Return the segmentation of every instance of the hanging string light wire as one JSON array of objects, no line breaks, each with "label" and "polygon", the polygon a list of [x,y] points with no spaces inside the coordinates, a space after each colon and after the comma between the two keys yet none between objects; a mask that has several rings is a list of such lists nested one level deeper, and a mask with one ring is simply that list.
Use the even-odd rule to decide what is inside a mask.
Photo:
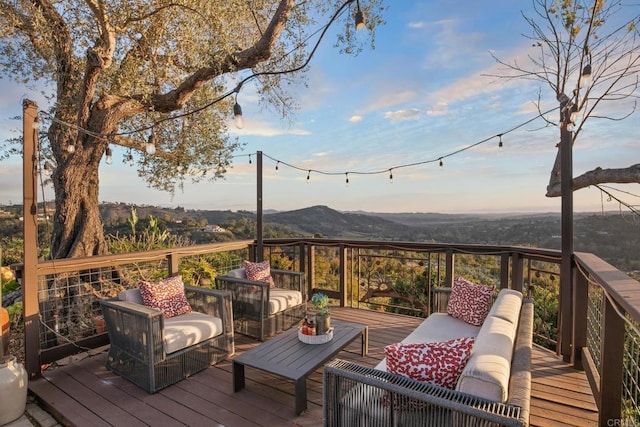
[{"label": "hanging string light wire", "polygon": [[[502,139],[502,137],[550,113],[559,109],[559,107],[554,107],[531,118],[505,131],[461,148],[436,158],[420,161],[404,164],[396,165],[373,171],[327,171],[316,169],[303,168],[287,162],[283,160],[272,157],[265,153],[262,155],[277,163],[284,165],[296,170],[306,172],[308,177],[311,172],[323,175],[331,176],[346,175],[348,180],[348,175],[367,175],[388,174],[392,177],[391,170],[414,167],[438,162],[443,167],[443,159],[448,158],[469,150],[483,144],[496,138]],[[246,155],[233,156],[235,157],[241,157]]]}]

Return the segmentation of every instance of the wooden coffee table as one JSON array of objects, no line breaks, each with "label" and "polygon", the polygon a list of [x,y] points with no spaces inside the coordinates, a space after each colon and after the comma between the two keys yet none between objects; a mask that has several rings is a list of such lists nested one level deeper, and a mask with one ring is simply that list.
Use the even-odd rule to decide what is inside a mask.
[{"label": "wooden coffee table", "polygon": [[298,415],[302,414],[307,408],[307,397],[306,380],[308,376],[335,356],[358,337],[362,337],[361,354],[365,357],[368,351],[368,326],[360,324],[332,319],[331,325],[334,329],[333,340],[323,344],[305,344],[298,339],[298,334],[296,326],[233,359],[232,365],[234,393],[245,387],[245,366],[255,368],[294,381],[295,387],[295,410]]}]

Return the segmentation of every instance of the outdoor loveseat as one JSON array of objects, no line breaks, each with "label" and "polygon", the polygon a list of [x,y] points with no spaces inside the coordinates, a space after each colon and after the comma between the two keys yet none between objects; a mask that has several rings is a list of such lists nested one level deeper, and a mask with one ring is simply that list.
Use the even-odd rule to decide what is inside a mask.
[{"label": "outdoor loveseat", "polygon": [[152,393],[177,382],[212,365],[234,354],[234,341],[231,298],[228,292],[184,285],[184,295],[192,310],[186,313],[167,318],[160,309],[145,306],[139,289],[132,289],[121,292],[118,298],[100,301],[109,337],[110,345],[106,363],[107,368]]},{"label": "outdoor loveseat", "polygon": [[303,273],[274,269],[270,269],[270,273],[273,283],[247,279],[245,268],[238,268],[216,277],[216,288],[231,292],[234,318],[234,332],[253,337],[261,341],[300,323],[306,316],[307,308],[306,304],[307,299]]},{"label": "outdoor loveseat", "polygon": [[438,343],[462,337],[472,337],[475,341],[455,386],[450,388],[388,372],[385,358],[374,369],[337,358],[324,367],[324,426],[331,426],[479,426],[507,425],[516,426],[527,426],[529,422],[531,383],[530,371],[533,327],[533,303],[514,290],[501,290],[481,326],[471,325],[446,313],[433,313],[401,343]]}]

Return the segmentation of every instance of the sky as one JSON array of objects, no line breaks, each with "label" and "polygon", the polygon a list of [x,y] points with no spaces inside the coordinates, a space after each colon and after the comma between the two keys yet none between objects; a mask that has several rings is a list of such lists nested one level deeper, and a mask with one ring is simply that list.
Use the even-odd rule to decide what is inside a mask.
[{"label": "sky", "polygon": [[[386,24],[377,29],[375,48],[354,57],[340,54],[333,46],[335,38],[329,33],[310,62],[307,84],[289,89],[299,107],[288,120],[258,106],[250,89],[239,94],[245,124],[243,129],[234,128],[230,114],[229,133],[243,144],[224,180],[197,184],[186,183],[172,195],[148,188],[134,169],[120,161],[125,152],[114,147],[114,163],[100,166],[100,200],[191,209],[224,210],[255,210],[257,197],[256,152],[263,152],[263,209],[287,211],[321,204],[340,211],[467,213],[560,212],[561,199],[544,197],[560,136],[557,127],[545,127],[541,118],[525,124],[538,115],[534,102],[541,96],[544,111],[558,105],[549,87],[529,80],[508,80],[492,77],[503,72],[490,53],[505,61],[526,61],[527,55],[536,53],[527,35],[531,32],[522,15],[533,16],[530,1],[496,0],[480,2],[441,0],[417,1],[387,1]],[[637,129],[640,125],[640,113],[636,112],[623,121],[589,121],[574,148],[574,177],[597,167],[618,168],[636,164],[640,158]],[[9,119],[21,114],[23,98],[44,102],[41,96],[2,77],[0,81],[0,138],[18,135],[22,122]],[[22,203],[21,159],[0,160],[0,204]],[[620,210],[620,205],[592,187],[574,193],[574,211]],[[638,206],[639,184],[613,186],[629,193],[614,193]],[[52,187],[45,187],[44,199],[54,199]],[[630,106],[622,104],[610,107],[630,112]],[[498,134],[502,134],[503,148],[498,148]]]}]

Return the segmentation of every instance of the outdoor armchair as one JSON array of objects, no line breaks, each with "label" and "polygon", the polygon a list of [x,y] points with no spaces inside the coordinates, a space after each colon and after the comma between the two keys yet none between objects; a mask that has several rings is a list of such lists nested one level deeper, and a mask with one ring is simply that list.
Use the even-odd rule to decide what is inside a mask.
[{"label": "outdoor armchair", "polygon": [[261,341],[280,332],[284,331],[301,322],[306,316],[306,303],[307,299],[303,273],[271,269],[274,287],[266,282],[250,280],[246,278],[245,268],[230,270],[227,274],[216,277],[216,288],[231,291],[234,317],[234,332],[253,337]]},{"label": "outdoor armchair", "polygon": [[184,286],[185,295],[191,307],[191,312],[166,319],[161,310],[144,306],[138,288],[121,292],[118,298],[100,301],[110,341],[110,346],[106,363],[107,368],[152,393],[177,382],[222,360],[234,353],[234,341],[231,297],[228,292],[197,287]]}]

